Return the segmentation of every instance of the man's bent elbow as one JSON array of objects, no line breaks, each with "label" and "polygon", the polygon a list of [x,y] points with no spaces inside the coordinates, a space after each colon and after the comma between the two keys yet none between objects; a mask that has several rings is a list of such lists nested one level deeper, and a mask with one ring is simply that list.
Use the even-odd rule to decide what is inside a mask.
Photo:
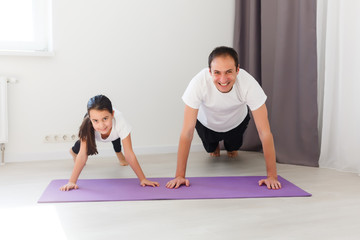
[{"label": "man's bent elbow", "polygon": [[261,132],[259,133],[259,137],[261,141],[262,142],[267,140],[271,140],[273,139],[273,135],[272,135],[271,131],[267,131],[265,132]]},{"label": "man's bent elbow", "polygon": [[183,140],[188,141],[192,141],[194,133],[193,131],[183,131],[181,134],[180,139]]}]

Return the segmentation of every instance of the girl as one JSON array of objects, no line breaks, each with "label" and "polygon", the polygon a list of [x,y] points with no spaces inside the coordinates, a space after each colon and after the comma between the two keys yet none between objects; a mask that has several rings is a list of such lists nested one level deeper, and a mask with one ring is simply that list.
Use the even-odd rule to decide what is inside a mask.
[{"label": "girl", "polygon": [[[97,95],[89,100],[87,106],[87,113],[79,129],[79,136],[80,140],[76,142],[70,152],[74,158],[75,164],[69,182],[60,188],[61,191],[67,191],[73,189],[79,189],[76,183],[89,155],[97,154],[96,141],[94,140],[106,142],[112,141],[113,145],[121,164],[126,166],[128,162],[141,182],[140,183],[141,186],[159,186],[159,183],[147,180],[141,168],[133,151],[130,134],[131,128],[125,120],[121,112],[113,110],[111,102],[105,95]],[[124,146],[125,158],[121,152],[121,147],[120,138]]]}]

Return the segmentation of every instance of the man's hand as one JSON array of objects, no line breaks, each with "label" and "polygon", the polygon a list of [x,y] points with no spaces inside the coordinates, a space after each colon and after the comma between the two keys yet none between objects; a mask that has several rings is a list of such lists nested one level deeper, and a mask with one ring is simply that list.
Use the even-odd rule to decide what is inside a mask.
[{"label": "man's hand", "polygon": [[276,179],[278,178],[272,177],[267,177],[267,179],[262,179],[258,182],[260,186],[264,184],[266,185],[268,189],[280,189],[281,187],[281,183]]},{"label": "man's hand", "polygon": [[186,185],[188,188],[190,185],[190,184],[189,180],[182,177],[176,177],[176,178],[168,182],[166,185],[167,188],[173,188],[177,189],[178,188],[182,185]]}]

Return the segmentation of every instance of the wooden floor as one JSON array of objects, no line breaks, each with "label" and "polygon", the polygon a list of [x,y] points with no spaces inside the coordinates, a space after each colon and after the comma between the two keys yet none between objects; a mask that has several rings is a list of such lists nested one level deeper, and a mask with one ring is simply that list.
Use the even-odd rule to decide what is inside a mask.
[{"label": "wooden floor", "polygon": [[[293,198],[220,199],[198,200],[180,200],[105,202],[47,204],[38,204],[37,201],[49,182],[54,179],[68,178],[72,170],[73,163],[69,156],[68,160],[16,163],[9,163],[0,167],[0,240],[13,239],[72,239],[76,240],[107,239],[141,240],[150,239],[163,240],[212,239],[327,239],[360,239],[360,177],[356,174],[344,173],[333,170],[278,164],[278,174],[305,190],[313,194],[313,197]],[[187,176],[224,176],[265,175],[265,166],[261,153],[241,152],[236,159],[228,159],[224,154],[218,158],[211,158],[205,152],[190,153]],[[80,178],[122,178],[135,177],[131,167],[121,167],[114,156],[113,158],[90,158]],[[147,177],[170,177],[174,175],[176,163],[176,154],[138,156],[139,161]]]}]

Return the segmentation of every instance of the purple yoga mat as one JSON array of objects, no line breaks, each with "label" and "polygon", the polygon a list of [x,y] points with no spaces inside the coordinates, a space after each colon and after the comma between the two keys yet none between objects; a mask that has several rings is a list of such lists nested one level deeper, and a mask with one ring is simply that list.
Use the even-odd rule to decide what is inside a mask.
[{"label": "purple yoga mat", "polygon": [[149,178],[149,180],[160,182],[160,187],[143,187],[139,185],[139,180],[135,178],[129,179],[80,179],[77,183],[80,189],[63,192],[58,189],[69,181],[64,179],[51,181],[38,201],[40,203],[71,202],[117,201],[152,200],[191,199],[214,199],[237,198],[254,198],[277,197],[300,197],[311,196],[311,194],[306,192],[278,175],[278,179],[282,185],[282,188],[278,190],[270,190],[265,186],[258,186],[258,180],[265,178],[264,176],[239,176],[235,177],[189,177],[190,183],[190,187],[182,186],[177,189],[166,189],[165,184],[173,178]]}]

